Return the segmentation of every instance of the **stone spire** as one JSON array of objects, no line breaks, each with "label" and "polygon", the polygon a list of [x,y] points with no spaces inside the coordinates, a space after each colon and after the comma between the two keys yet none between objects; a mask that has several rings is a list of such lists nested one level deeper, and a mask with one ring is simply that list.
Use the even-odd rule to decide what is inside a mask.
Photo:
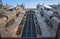
[{"label": "stone spire", "polygon": [[39,2],[38,5],[36,5],[37,8],[41,7],[40,6]]},{"label": "stone spire", "polygon": [[58,5],[59,6],[60,6],[59,2]]},{"label": "stone spire", "polygon": [[24,10],[25,6],[23,4],[23,3],[19,6],[22,7]]},{"label": "stone spire", "polygon": [[0,0],[0,6],[2,6],[2,0]]}]

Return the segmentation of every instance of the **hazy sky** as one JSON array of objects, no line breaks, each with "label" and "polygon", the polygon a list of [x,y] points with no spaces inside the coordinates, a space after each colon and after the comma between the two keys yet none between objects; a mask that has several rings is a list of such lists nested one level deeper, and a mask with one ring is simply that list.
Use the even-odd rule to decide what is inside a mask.
[{"label": "hazy sky", "polygon": [[6,4],[14,6],[16,6],[18,3],[19,5],[23,3],[24,4],[26,8],[32,8],[36,7],[36,6],[38,3],[43,4],[44,3],[46,5],[50,5],[55,3],[56,4],[60,3],[60,0],[2,0],[4,5]]}]

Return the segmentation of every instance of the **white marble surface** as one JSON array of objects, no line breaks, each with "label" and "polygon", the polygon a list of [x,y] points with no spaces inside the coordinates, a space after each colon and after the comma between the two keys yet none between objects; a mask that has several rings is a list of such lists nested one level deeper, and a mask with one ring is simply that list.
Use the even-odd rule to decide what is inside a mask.
[{"label": "white marble surface", "polygon": [[56,33],[51,29],[50,31],[49,28],[47,26],[47,24],[43,21],[45,20],[41,17],[40,13],[37,14],[38,11],[36,9],[36,13],[35,13],[40,26],[42,31],[42,36],[40,37],[55,37]]}]

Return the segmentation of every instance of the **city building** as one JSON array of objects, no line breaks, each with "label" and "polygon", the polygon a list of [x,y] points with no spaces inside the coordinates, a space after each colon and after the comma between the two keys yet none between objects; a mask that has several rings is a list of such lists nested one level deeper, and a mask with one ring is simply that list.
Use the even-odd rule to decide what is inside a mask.
[{"label": "city building", "polygon": [[4,6],[3,8],[2,6],[2,12],[0,14],[0,37],[5,38],[9,38],[7,37],[12,38],[35,38],[48,39],[60,39],[60,15],[58,11],[57,13],[57,9],[56,11],[53,7],[42,5],[39,4],[39,2],[36,6],[36,8],[25,8],[25,6],[23,4],[23,3],[20,5],[17,4],[17,6],[12,8],[13,7],[9,7],[9,5]]}]

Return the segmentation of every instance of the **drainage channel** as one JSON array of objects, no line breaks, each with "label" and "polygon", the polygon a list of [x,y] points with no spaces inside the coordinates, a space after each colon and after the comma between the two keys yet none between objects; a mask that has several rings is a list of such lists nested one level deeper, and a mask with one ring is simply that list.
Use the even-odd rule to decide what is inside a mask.
[{"label": "drainage channel", "polygon": [[23,31],[21,37],[29,38],[30,36],[30,38],[37,37],[36,33],[34,20],[33,13],[31,12],[32,13],[27,13],[27,17],[26,20]]}]

